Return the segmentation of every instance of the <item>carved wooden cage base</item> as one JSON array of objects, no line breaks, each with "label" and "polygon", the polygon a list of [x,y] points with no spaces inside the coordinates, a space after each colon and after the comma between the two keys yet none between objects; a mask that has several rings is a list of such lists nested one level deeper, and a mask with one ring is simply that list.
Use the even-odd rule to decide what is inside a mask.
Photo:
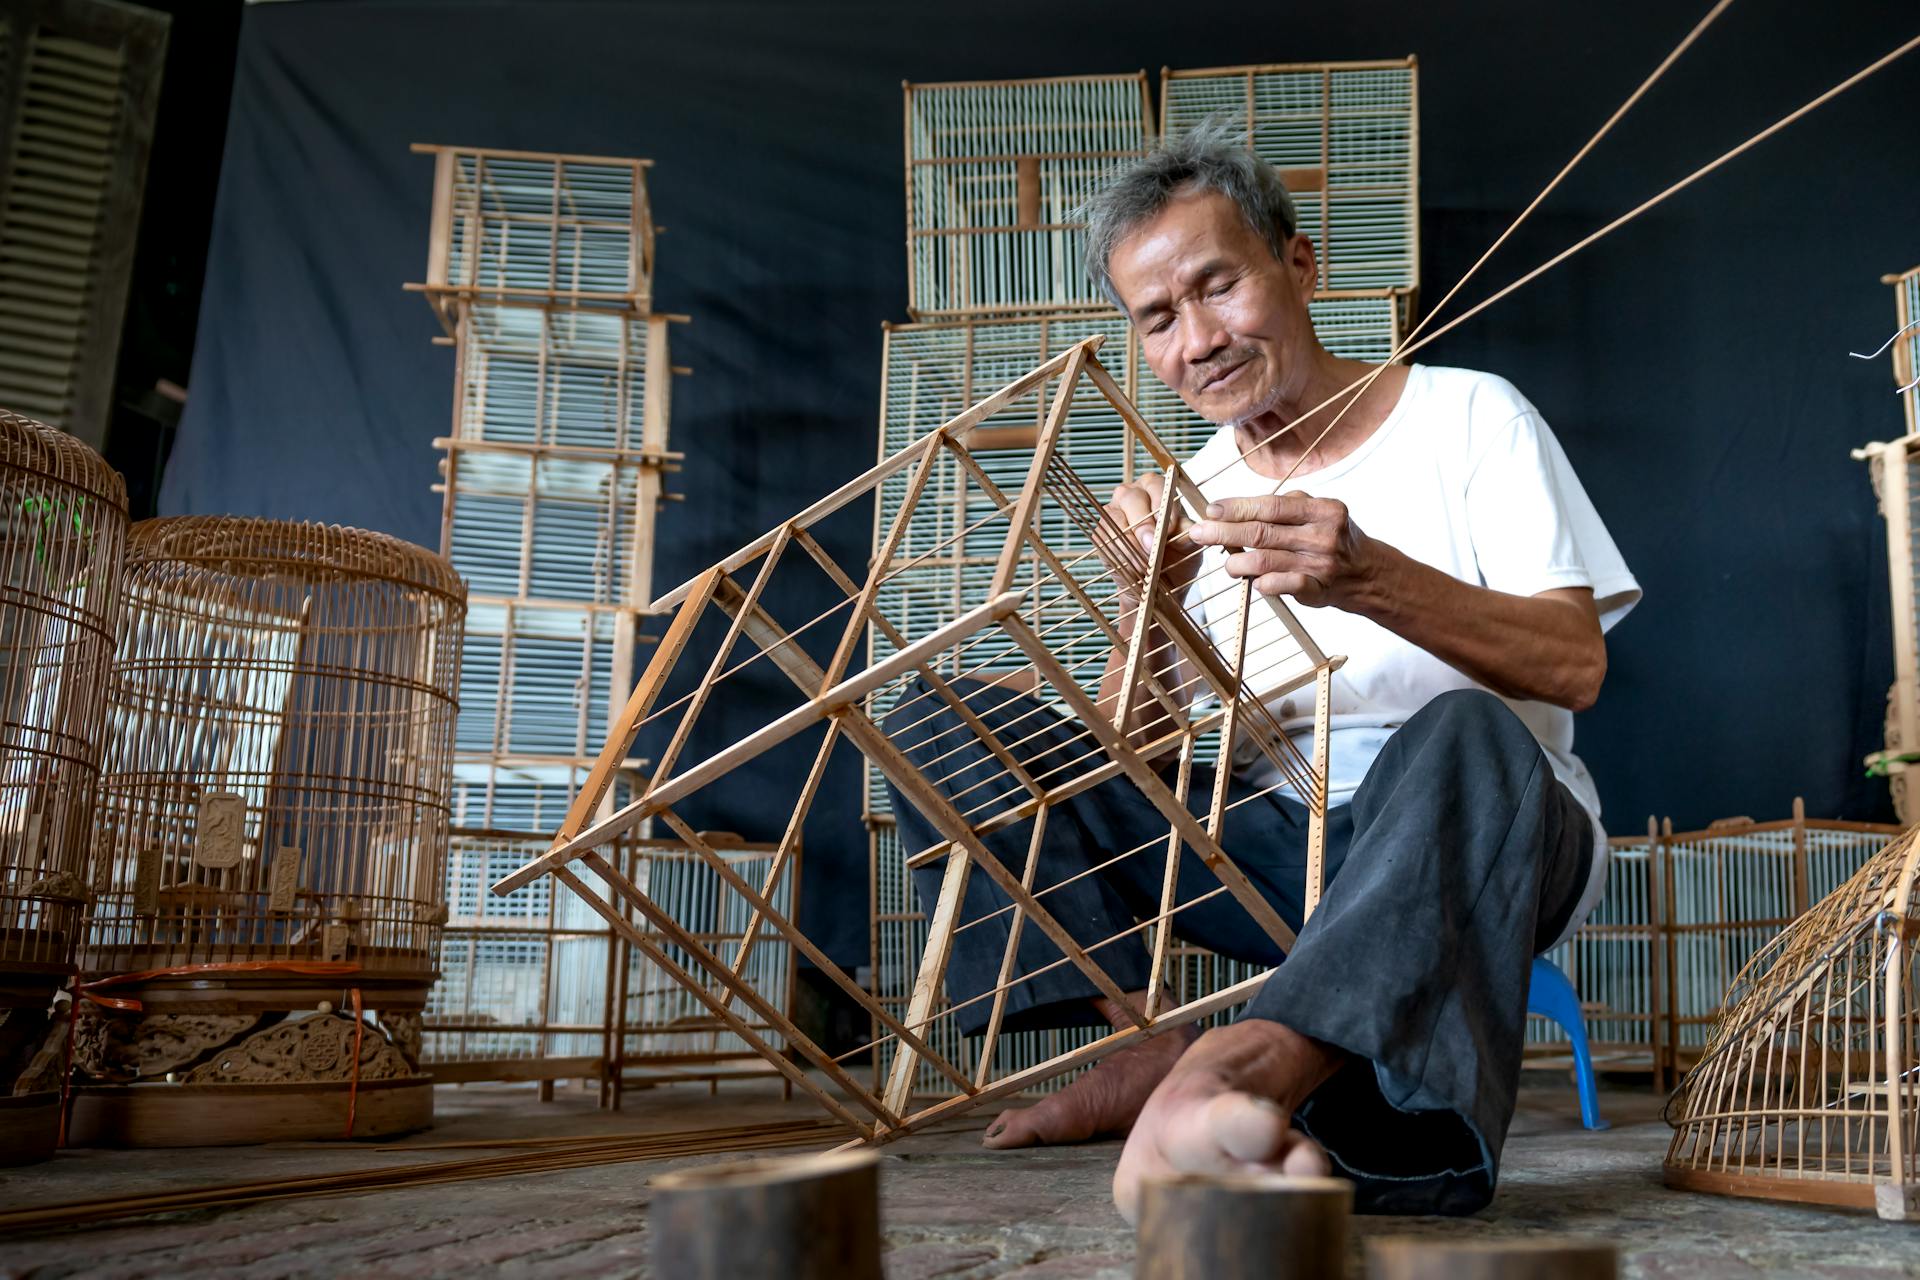
[{"label": "carved wooden cage base", "polygon": [[[678,611],[551,850],[495,884],[503,894],[548,873],[563,881],[748,1045],[867,1141],[882,1141],[1101,1057],[1156,1029],[1196,1020],[1249,998],[1265,974],[1201,993],[1170,983],[1179,913],[1198,902],[1229,896],[1282,951],[1295,936],[1218,843],[1227,803],[1224,769],[1207,805],[1199,804],[1197,760],[1220,739],[1265,756],[1283,788],[1310,808],[1308,909],[1317,900],[1324,838],[1325,737],[1331,676],[1341,660],[1323,654],[1283,603],[1216,573],[1183,598],[1170,587],[1174,562],[1200,553],[1176,533],[1176,514],[1204,508],[1198,477],[1186,475],[1099,362],[1097,336],[1073,345],[655,603]],[[847,744],[866,757],[941,836],[907,862],[941,868],[942,883],[906,1009],[878,1001],[817,948],[774,901],[792,870],[787,857],[833,752]],[[1165,885],[1159,911],[1111,938],[1077,941],[1046,901],[1063,883],[1037,856],[1050,811],[1106,782],[1136,788],[1166,821],[1157,835],[1111,858],[1148,857]],[[1031,928],[1095,990],[1134,1011],[1129,1025],[1082,1047],[1002,1073],[992,1066],[1009,994],[1036,975],[1014,972],[1014,952]],[[873,1018],[891,1067],[871,1088],[823,1050],[741,977],[764,921]],[[759,756],[789,751],[801,780],[784,840],[759,884],[739,876],[672,807]],[[732,948],[697,939],[600,849],[648,819],[664,825],[712,869],[753,918]],[[1057,447],[1077,400],[1127,422],[1128,441],[1171,478],[1151,527],[1121,528]],[[940,1001],[953,942],[964,930],[1005,917],[1009,931],[999,984],[964,1004],[991,1009],[972,1071],[940,1049],[961,1006]],[[919,634],[881,588],[955,554],[990,557],[996,573],[985,603]],[[792,709],[728,747],[682,768],[696,724],[737,693],[733,674],[765,660],[794,686]],[[832,561],[810,529],[902,471],[911,477],[872,565],[851,573]],[[991,502],[902,555],[906,529],[923,539],[930,523],[913,519],[938,470],[965,468]],[[905,736],[931,714],[949,712],[1003,768],[997,776],[961,789],[939,763],[950,747]],[[1002,491],[972,456],[970,439],[1028,421],[1039,426],[1032,464],[1017,492]],[[641,727],[656,720],[671,734],[638,798],[597,823],[589,819]],[[1150,948],[1153,978],[1143,998],[1123,991],[1102,964],[1101,948],[1124,940]],[[1021,718],[1055,716],[1076,755],[1044,770],[1023,757]],[[799,577],[840,602],[816,619],[788,626],[763,602],[804,592]],[[1006,905],[986,917],[962,919],[966,884],[984,874]],[[1178,901],[1172,869],[1190,853],[1213,878],[1209,891]],[[1267,705],[1311,686],[1313,714],[1282,727]],[[1014,695],[1038,700],[1025,715],[994,729],[981,718]],[[941,1078],[947,1096],[912,1106],[913,1079],[925,1067]],[[1022,866],[1011,865],[986,843],[998,831],[1027,846]],[[863,669],[853,668],[870,626],[892,651]],[[820,1086],[754,1025],[761,1021],[835,1089]],[[1310,760],[1289,735],[1310,723],[1319,728]],[[657,707],[675,677],[692,690]],[[1100,687],[1111,656],[1120,678]]]}]

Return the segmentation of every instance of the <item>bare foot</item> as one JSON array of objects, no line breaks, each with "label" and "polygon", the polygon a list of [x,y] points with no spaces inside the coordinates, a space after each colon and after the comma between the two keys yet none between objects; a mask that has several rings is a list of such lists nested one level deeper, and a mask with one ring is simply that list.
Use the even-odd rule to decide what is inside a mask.
[{"label": "bare foot", "polygon": [[1301,1176],[1326,1175],[1331,1167],[1323,1148],[1291,1126],[1291,1114],[1343,1061],[1338,1051],[1271,1021],[1247,1020],[1206,1032],[1165,1076],[1140,1112],[1115,1171],[1115,1204],[1130,1224],[1136,1220],[1142,1180],[1172,1173],[1268,1172]]},{"label": "bare foot", "polygon": [[994,1149],[1074,1143],[1128,1132],[1150,1096],[1197,1037],[1191,1027],[1180,1027],[1163,1032],[1112,1054],[1066,1088],[1031,1107],[1006,1110],[987,1128],[982,1145]]}]

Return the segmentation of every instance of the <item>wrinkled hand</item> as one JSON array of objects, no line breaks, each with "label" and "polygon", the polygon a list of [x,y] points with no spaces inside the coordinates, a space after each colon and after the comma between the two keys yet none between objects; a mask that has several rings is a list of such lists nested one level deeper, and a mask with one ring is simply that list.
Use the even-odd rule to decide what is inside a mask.
[{"label": "wrinkled hand", "polygon": [[1227,556],[1225,570],[1235,578],[1251,579],[1255,589],[1268,596],[1288,595],[1307,606],[1347,606],[1369,587],[1380,564],[1379,547],[1354,524],[1344,503],[1295,491],[1279,495],[1226,499],[1208,505],[1205,519],[1194,525],[1189,535],[1195,543],[1241,549]]},{"label": "wrinkled hand", "polygon": [[[1157,513],[1166,490],[1166,480],[1158,473],[1147,473],[1136,482],[1118,485],[1104,511],[1115,525],[1131,532],[1140,550],[1137,558],[1112,543],[1111,536],[1095,538],[1096,549],[1114,574],[1123,606],[1130,608],[1137,603],[1140,572],[1151,556]],[[1193,525],[1176,498],[1167,550],[1163,557],[1163,582],[1177,601],[1192,583],[1199,558],[1181,536]]]}]

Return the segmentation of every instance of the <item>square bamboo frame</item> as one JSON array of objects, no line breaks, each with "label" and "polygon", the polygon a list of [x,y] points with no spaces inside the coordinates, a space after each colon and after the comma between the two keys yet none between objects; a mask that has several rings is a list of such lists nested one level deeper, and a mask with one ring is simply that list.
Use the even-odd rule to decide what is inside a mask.
[{"label": "square bamboo frame", "polygon": [[[711,568],[658,603],[679,609],[608,743],[596,772],[610,780],[643,722],[680,711],[674,734],[638,801],[593,824],[601,788],[584,790],[548,852],[494,885],[503,894],[548,873],[569,885],[766,1058],[866,1141],[883,1141],[1100,1057],[1160,1028],[1195,1020],[1250,998],[1266,975],[1175,1005],[1164,982],[1173,923],[1185,906],[1225,893],[1284,951],[1295,936],[1217,842],[1228,798],[1222,773],[1204,822],[1186,808],[1195,741],[1214,730],[1256,744],[1309,809],[1307,909],[1317,903],[1324,872],[1325,748],[1331,678],[1340,663],[1315,646],[1284,603],[1237,583],[1238,623],[1232,654],[1218,649],[1166,586],[1165,564],[1175,554],[1173,513],[1206,501],[1097,360],[1098,336],[1076,344]],[[944,866],[943,883],[906,1016],[896,1016],[828,959],[767,897],[728,872],[672,805],[749,760],[822,725],[825,730],[781,848],[793,844],[833,748],[844,737],[914,803],[943,838],[910,863]],[[866,1087],[738,978],[749,937],[731,963],[705,947],[597,850],[643,821],[658,818],[898,1041],[885,1085]],[[990,1065],[1008,990],[1035,975],[1011,976],[1022,925],[1031,922],[1089,985],[1133,1010],[1131,1024],[1083,1048],[1002,1076],[963,1071],[928,1041],[956,932],[967,879],[979,870],[1009,899],[1012,923],[980,1061]],[[1039,837],[1051,807],[1115,778],[1137,788],[1167,821],[1167,830],[1136,849],[1161,848],[1167,860],[1159,914],[1113,937],[1082,946],[1038,899],[1059,885],[1037,883]],[[898,539],[939,459],[953,458],[994,494],[994,514],[957,537],[1002,538],[991,598],[926,635],[909,639],[875,605]],[[1054,450],[1077,394],[1087,388],[1124,417],[1132,437],[1171,479],[1148,540],[1115,525]],[[1025,688],[1072,714],[1087,745],[1069,777],[1034,775],[969,701],[1002,680],[962,696],[941,669],[992,642],[1025,655]],[[965,811],[862,705],[875,690],[918,677],[1005,768],[1006,796]],[[675,764],[742,636],[799,688],[801,705],[754,733],[677,774]],[[916,479],[863,583],[838,567],[811,535],[812,526],[905,469]],[[971,432],[1052,387],[1031,469],[1017,497],[995,488],[967,452]],[[780,558],[797,546],[846,597],[827,614],[789,630],[759,602]],[[1126,660],[1118,690],[1097,700],[1056,654],[1063,624],[1097,635]],[[726,617],[726,636],[693,692],[655,714],[654,703],[709,608]],[[1143,1005],[1135,1009],[1092,952],[1134,934],[1150,935],[1156,962]],[[1266,700],[1311,685],[1315,690],[1316,758],[1308,760],[1267,713]],[[1073,520],[1092,530],[1106,569],[1083,581],[1048,539]],[[734,998],[780,1031],[788,1044],[846,1095],[843,1102],[777,1053],[728,1007]],[[1183,847],[1195,852],[1219,886],[1185,904],[1175,902],[1173,869]],[[982,837],[1030,821],[1034,833],[1024,874],[1015,874]],[[804,652],[797,636],[849,605],[851,614],[826,664]],[[924,1060],[952,1084],[953,1095],[917,1110],[909,1106],[915,1069]],[[849,676],[858,641],[870,625],[889,634],[897,652]],[[1260,690],[1242,683],[1254,625],[1271,617]],[[690,960],[684,968],[620,915],[624,905],[653,925]],[[1151,763],[1170,750],[1179,754],[1172,785]],[[574,869],[592,872],[613,897],[608,903]],[[1135,709],[1157,716],[1144,730],[1132,728]],[[1182,702],[1182,693],[1211,695],[1216,705]],[[1131,640],[1115,619],[1132,610]],[[1187,663],[1199,673],[1166,687]],[[732,576],[757,564],[749,586]]]}]

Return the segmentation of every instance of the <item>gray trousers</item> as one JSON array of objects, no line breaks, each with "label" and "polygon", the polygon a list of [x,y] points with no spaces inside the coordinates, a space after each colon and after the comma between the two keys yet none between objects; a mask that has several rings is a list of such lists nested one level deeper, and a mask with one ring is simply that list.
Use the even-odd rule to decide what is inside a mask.
[{"label": "gray trousers", "polygon": [[[1456,690],[1437,697],[1393,734],[1350,803],[1328,813],[1326,847],[1327,888],[1311,920],[1302,928],[1307,810],[1293,800],[1269,794],[1228,809],[1219,843],[1299,937],[1285,956],[1230,896],[1221,893],[1178,914],[1175,932],[1184,940],[1275,971],[1240,1016],[1272,1020],[1345,1051],[1350,1061],[1298,1110],[1295,1122],[1327,1149],[1338,1173],[1354,1179],[1359,1212],[1471,1213],[1490,1200],[1518,1086],[1531,959],[1559,936],[1583,894],[1593,854],[1592,824],[1518,717],[1490,693]],[[1130,781],[1118,777],[1053,808],[1042,843],[1036,886],[1060,885],[1041,901],[1082,946],[1113,937],[1159,909],[1167,822]],[[959,717],[928,696],[888,718],[887,730],[947,795],[964,795],[1003,768]],[[1094,987],[1031,925],[1022,930],[1016,969],[1035,976],[1008,991],[1004,1030],[1099,1024]],[[955,686],[976,713],[1036,775],[1085,752],[1073,723],[1029,696],[961,679]],[[1011,920],[1007,912],[958,934],[947,973],[949,998],[959,1004],[996,986]],[[1100,947],[1093,956],[1124,991],[1146,988],[1151,958],[1137,935]],[[1009,899],[984,874],[969,876],[961,923],[1001,913]],[[1010,868],[1023,866],[1031,837],[1030,821],[991,834],[985,842]],[[931,824],[895,792],[903,848],[916,851],[941,839]],[[1183,849],[1176,894],[1186,903],[1219,887],[1191,849]],[[1214,782],[1211,769],[1195,766],[1188,805],[1204,815]],[[982,1000],[957,1015],[969,1035],[983,1030],[992,1002]],[[938,899],[941,867],[915,872],[922,905]],[[1157,835],[1161,843],[1109,866],[1090,868]],[[1229,803],[1252,793],[1232,778]]]}]

